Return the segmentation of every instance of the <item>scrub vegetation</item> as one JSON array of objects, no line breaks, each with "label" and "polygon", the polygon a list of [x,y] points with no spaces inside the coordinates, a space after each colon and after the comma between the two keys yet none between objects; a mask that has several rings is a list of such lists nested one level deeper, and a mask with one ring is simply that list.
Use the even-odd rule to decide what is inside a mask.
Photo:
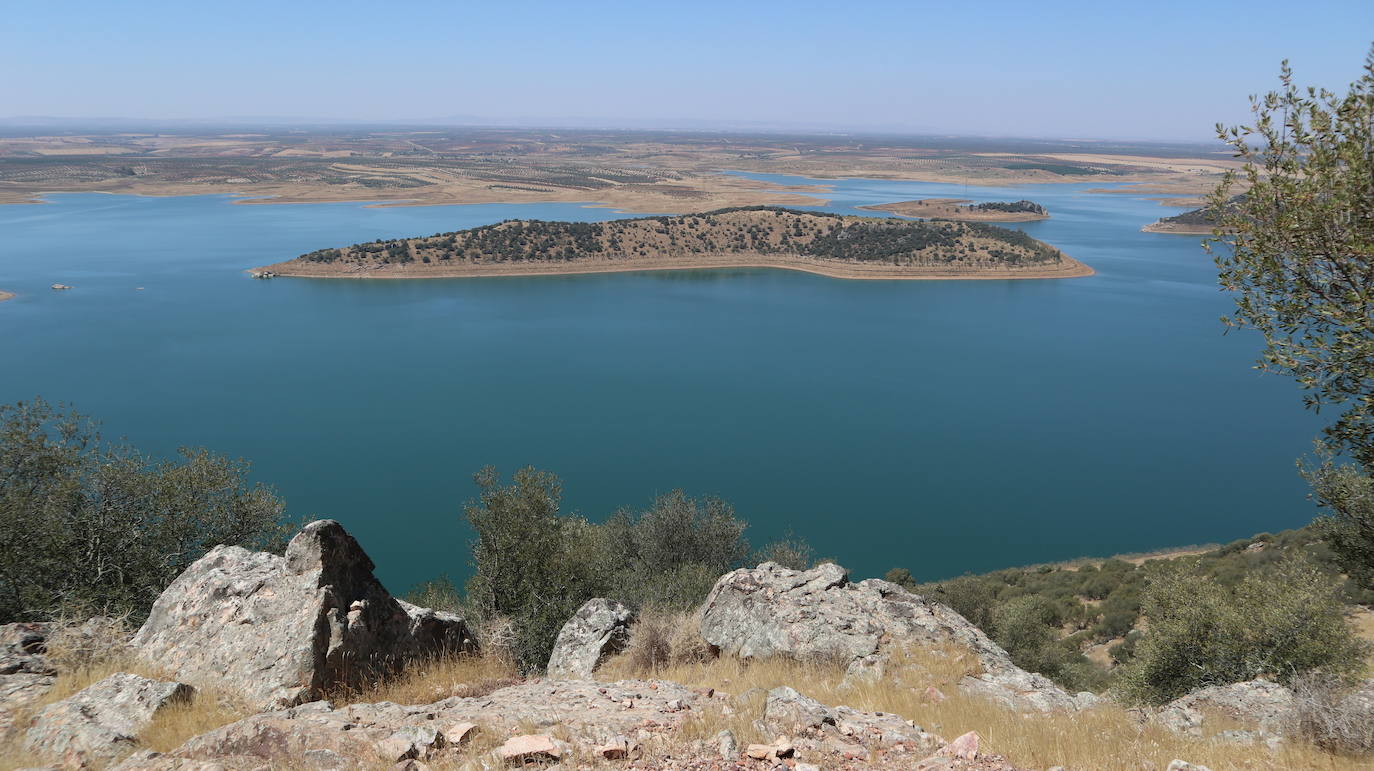
[{"label": "scrub vegetation", "polygon": [[416,263],[433,265],[471,263],[569,263],[585,260],[670,259],[703,255],[784,255],[835,261],[946,268],[1031,267],[1056,265],[1066,260],[1060,251],[1021,232],[979,223],[932,222],[848,216],[762,206],[721,209],[700,214],[653,217],[592,223],[511,220],[492,225],[418,238],[378,241],[310,252],[297,259],[308,263],[382,265]]}]

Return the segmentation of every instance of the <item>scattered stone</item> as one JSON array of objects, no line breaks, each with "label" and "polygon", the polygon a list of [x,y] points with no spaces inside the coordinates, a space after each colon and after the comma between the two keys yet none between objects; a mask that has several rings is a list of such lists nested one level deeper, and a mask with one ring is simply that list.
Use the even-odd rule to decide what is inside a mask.
[{"label": "scattered stone", "polygon": [[938,751],[936,755],[966,760],[977,760],[979,751],[979,735],[973,730],[958,737]]},{"label": "scattered stone", "polygon": [[1078,709],[1075,699],[1044,676],[1016,668],[1008,654],[962,616],[946,606],[911,593],[894,583],[873,579],[851,584],[844,568],[829,562],[807,571],[795,571],[767,561],[753,569],[737,569],[718,580],[701,609],[701,634],[718,651],[746,659],[779,656],[798,658],[841,656],[848,659],[855,678],[881,675],[890,646],[954,644],[968,649],[977,659],[983,672],[964,677],[960,689],[996,700],[1014,709]]},{"label": "scattered stone", "polygon": [[1208,767],[1194,764],[1178,759],[1174,759],[1168,766],[1166,771],[1211,771]]},{"label": "scattered stone", "polygon": [[601,759],[612,760],[626,759],[637,752],[638,746],[626,737],[619,736],[606,743],[593,748],[593,755]]},{"label": "scattered stone", "polygon": [[725,760],[733,760],[738,756],[739,752],[738,743],[733,733],[728,730],[722,730],[716,736],[716,741],[720,756]]},{"label": "scattered stone", "polygon": [[104,764],[124,754],[134,747],[138,733],[150,723],[156,713],[167,706],[190,698],[195,689],[183,683],[158,681],[131,674],[122,673],[110,676],[68,698],[45,707],[35,718],[26,735],[24,745],[27,750],[55,758],[70,768]]},{"label": "scattered stone", "polygon": [[632,617],[630,611],[619,603],[603,598],[595,598],[586,602],[563,627],[558,636],[547,667],[549,677],[561,679],[590,679],[597,666],[608,656],[623,650],[629,639],[629,627]]},{"label": "scattered stone", "polygon": [[378,753],[397,762],[410,759],[428,759],[434,751],[441,749],[447,744],[445,735],[430,725],[404,727],[378,743]]},{"label": "scattered stone", "polygon": [[264,708],[286,707],[319,698],[326,690],[345,685],[359,685],[375,672],[394,670],[409,660],[448,651],[476,649],[466,625],[457,615],[419,608],[392,597],[372,574],[373,564],[358,544],[336,521],[322,520],[309,524],[290,541],[285,557],[221,545],[188,567],[161,595],[133,641],[139,657],[175,673],[180,680],[211,683],[241,692],[249,701]]},{"label": "scattered stone", "polygon": [[833,712],[819,702],[803,695],[789,687],[783,686],[770,690],[767,694],[764,712],[764,721],[778,729],[797,731],[809,728],[819,728],[826,724],[835,724],[835,717]]},{"label": "scattered stone", "polygon": [[502,760],[513,765],[524,765],[529,763],[556,762],[561,756],[561,751],[552,738],[546,735],[533,734],[517,736],[508,740],[499,748],[498,753]]},{"label": "scattered stone", "polygon": [[449,745],[457,747],[461,747],[467,745],[478,734],[480,729],[475,723],[467,722],[458,722],[449,727],[444,733]]},{"label": "scattered stone", "polygon": [[775,748],[770,744],[751,744],[746,747],[745,753],[748,757],[761,760],[771,759],[775,759]]},{"label": "scattered stone", "polygon": [[392,771],[429,771],[430,767],[426,764],[412,759],[407,759],[398,762],[392,767]]},{"label": "scattered stone", "polygon": [[940,689],[932,685],[927,687],[923,695],[923,700],[930,703],[939,704],[946,700],[946,697]]}]

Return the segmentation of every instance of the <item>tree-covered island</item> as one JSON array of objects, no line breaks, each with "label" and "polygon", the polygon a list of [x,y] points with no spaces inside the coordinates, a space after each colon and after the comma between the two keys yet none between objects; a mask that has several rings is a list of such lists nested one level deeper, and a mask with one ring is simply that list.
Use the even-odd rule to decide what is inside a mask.
[{"label": "tree-covered island", "polygon": [[636,218],[596,223],[516,220],[431,236],[377,241],[315,251],[255,271],[255,275],[400,278],[595,272],[728,267],[772,267],[802,270],[842,278],[1054,278],[1092,275],[1092,269],[1022,232],[984,224],[861,217],[760,206],[722,209],[698,214]]}]

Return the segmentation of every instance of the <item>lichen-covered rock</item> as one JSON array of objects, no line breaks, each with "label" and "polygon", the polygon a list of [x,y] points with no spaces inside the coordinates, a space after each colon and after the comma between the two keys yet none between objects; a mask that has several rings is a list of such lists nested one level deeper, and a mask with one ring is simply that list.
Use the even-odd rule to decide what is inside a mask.
[{"label": "lichen-covered rock", "polygon": [[960,689],[1002,702],[1013,709],[1079,709],[1079,701],[1042,675],[1026,672],[1013,664],[1008,654],[971,623],[947,606],[911,593],[894,583],[873,579],[851,584],[846,570],[830,562],[806,571],[795,571],[770,562],[753,569],[738,569],[719,579],[701,609],[701,634],[718,651],[743,658],[764,658],[772,656],[841,658],[850,660],[852,677],[881,676],[889,650],[897,646],[951,643],[969,650],[979,661],[983,672],[963,678]]},{"label": "lichen-covered rock", "polygon": [[336,521],[322,520],[309,524],[289,543],[285,557],[228,546],[217,547],[188,567],[161,595],[132,643],[140,657],[190,682],[210,683],[239,692],[249,701],[263,708],[284,707],[309,701],[340,685],[356,685],[377,671],[395,670],[411,659],[474,647],[468,628],[459,616],[416,607],[393,598],[373,575],[373,564],[358,544]]},{"label": "lichen-covered rock", "polygon": [[167,706],[189,698],[195,690],[184,683],[156,681],[133,674],[121,673],[106,678],[68,698],[47,706],[38,713],[26,735],[24,745],[27,750],[59,760],[66,767],[79,768],[101,764],[119,757],[134,747],[138,733],[150,723],[156,713]]},{"label": "lichen-covered rock", "polygon": [[586,602],[562,628],[558,636],[547,667],[548,677],[558,679],[590,679],[597,666],[608,656],[623,650],[628,640],[632,613],[620,603],[604,598],[595,598]]},{"label": "lichen-covered rock", "polygon": [[1192,735],[1202,735],[1209,717],[1229,725],[1238,724],[1255,727],[1265,734],[1282,734],[1291,722],[1295,702],[1293,692],[1282,684],[1265,680],[1253,680],[1222,686],[1210,686],[1193,692],[1163,706],[1157,713],[1158,721],[1175,732]]}]

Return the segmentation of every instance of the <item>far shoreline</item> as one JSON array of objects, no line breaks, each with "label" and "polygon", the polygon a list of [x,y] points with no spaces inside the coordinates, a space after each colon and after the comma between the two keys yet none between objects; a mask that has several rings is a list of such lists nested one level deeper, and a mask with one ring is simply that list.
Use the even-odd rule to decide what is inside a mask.
[{"label": "far shoreline", "polygon": [[579,266],[560,264],[539,265],[531,264],[512,265],[508,263],[427,268],[396,267],[339,269],[322,266],[312,269],[285,262],[244,271],[251,273],[269,272],[275,277],[341,279],[419,279],[551,276],[617,273],[748,268],[790,270],[844,280],[1015,280],[1079,278],[1095,275],[1096,271],[1087,265],[1066,255],[1058,268],[996,269],[961,271],[882,265],[867,265],[803,258],[766,258],[741,255],[674,261],[643,259],[590,262]]}]

